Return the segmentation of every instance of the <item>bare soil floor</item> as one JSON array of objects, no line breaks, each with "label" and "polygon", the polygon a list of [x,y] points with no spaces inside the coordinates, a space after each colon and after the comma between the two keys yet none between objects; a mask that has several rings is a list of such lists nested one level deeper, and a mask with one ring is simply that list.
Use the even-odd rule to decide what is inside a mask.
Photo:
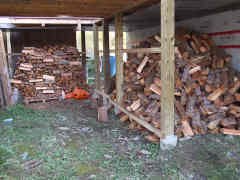
[{"label": "bare soil floor", "polygon": [[[61,102],[54,102],[43,104],[31,104],[27,106],[17,105],[13,107],[0,111],[0,180],[86,180],[90,179],[103,180],[162,180],[240,180],[240,137],[227,136],[221,135],[211,135],[197,136],[188,140],[180,141],[178,145],[174,150],[168,151],[161,151],[158,144],[148,142],[144,139],[143,135],[138,132],[128,130],[128,124],[122,124],[114,114],[110,112],[110,122],[106,123],[97,122],[97,114],[96,109],[91,109],[89,100],[80,101],[72,100],[68,100]],[[3,121],[11,117],[13,121]]]}]

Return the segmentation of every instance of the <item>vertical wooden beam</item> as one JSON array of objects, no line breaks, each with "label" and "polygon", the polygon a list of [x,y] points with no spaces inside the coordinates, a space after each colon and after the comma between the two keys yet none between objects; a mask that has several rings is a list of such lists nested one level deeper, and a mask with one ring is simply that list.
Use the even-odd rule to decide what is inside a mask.
[{"label": "vertical wooden beam", "polygon": [[[9,29],[6,33],[7,39],[7,53],[10,54],[12,53],[11,38],[11,33]],[[11,78],[13,75],[13,67],[12,56],[10,55],[8,55],[8,60],[9,74]]]},{"label": "vertical wooden beam", "polygon": [[3,34],[2,30],[0,30],[0,72],[2,83],[3,90],[5,101],[7,105],[7,106],[11,106],[11,88],[9,78],[8,66],[7,61],[6,51],[4,43]]},{"label": "vertical wooden beam", "polygon": [[109,63],[110,58],[108,57],[110,57],[109,42],[109,25],[107,21],[105,21],[107,20],[103,21],[103,48],[104,70],[104,87],[105,93],[109,94],[110,93],[111,83],[110,65],[110,61]]},{"label": "vertical wooden beam", "polygon": [[175,62],[174,46],[175,42],[175,0],[161,0],[161,39],[162,51],[161,56],[162,54],[161,61],[161,78],[162,84],[161,107],[161,129],[165,137],[174,135],[174,90],[175,92],[174,85]]},{"label": "vertical wooden beam", "polygon": [[4,97],[2,89],[2,85],[1,82],[2,84],[1,79],[0,77],[0,107],[1,109],[4,105]]},{"label": "vertical wooden beam", "polygon": [[123,15],[119,14],[115,16],[115,47],[116,65],[116,81],[117,99],[117,103],[121,105],[122,104],[123,94],[122,86],[123,84],[123,66],[124,68],[123,55],[121,49],[123,49],[123,23],[122,16]]},{"label": "vertical wooden beam", "polygon": [[99,40],[98,27],[95,23],[94,26],[94,53],[95,69],[95,81],[96,89],[100,90],[100,65],[99,50]]},{"label": "vertical wooden beam", "polygon": [[84,29],[81,29],[81,44],[82,58],[82,64],[84,71],[85,77],[85,81],[86,79],[86,75],[87,77],[86,73],[87,69],[86,68],[86,34]]}]

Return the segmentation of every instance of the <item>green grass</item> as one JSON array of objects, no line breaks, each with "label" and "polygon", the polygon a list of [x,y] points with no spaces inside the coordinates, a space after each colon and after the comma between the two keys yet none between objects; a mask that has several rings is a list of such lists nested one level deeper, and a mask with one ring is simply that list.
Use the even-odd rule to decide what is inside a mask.
[{"label": "green grass", "polygon": [[[195,173],[203,175],[208,180],[236,179],[239,175],[239,160],[240,148],[239,137],[233,138],[222,136],[214,136],[198,137],[193,140],[180,143],[180,146],[174,150],[167,152],[162,152],[159,147],[159,144],[132,140],[137,134],[134,132],[127,130],[127,124],[120,123],[111,112],[109,117],[112,121],[109,123],[98,123],[90,111],[77,112],[71,118],[72,112],[67,113],[63,112],[54,113],[42,110],[34,110],[25,108],[19,104],[10,108],[5,109],[0,112],[0,179],[7,180],[18,180],[21,176],[25,180],[40,180],[44,179],[59,180],[68,180],[87,179],[90,177],[97,180],[123,180],[127,179],[136,180],[153,180],[157,179],[166,180],[177,180],[188,179],[188,176]],[[56,127],[82,127],[84,122],[80,120],[83,117],[88,120],[85,125],[94,130],[89,133],[81,133],[74,135],[69,131],[61,131]],[[23,169],[23,164],[33,160],[41,163],[32,169]],[[12,122],[4,122],[3,120],[9,118],[13,118]],[[140,152],[144,150],[151,154],[144,154]],[[85,116],[84,113],[91,114],[91,116]],[[127,140],[120,140],[123,136]],[[229,156],[229,152],[232,152],[233,156]]]},{"label": "green grass", "polygon": [[[50,112],[39,110],[34,110],[26,108],[20,105],[17,105],[0,112],[0,120],[1,124],[0,133],[1,142],[0,149],[0,156],[1,154],[0,165],[1,171],[0,178],[8,178],[17,179],[21,176],[28,180],[29,179],[37,180],[43,178],[48,179],[76,179],[76,177],[85,177],[94,174],[98,174],[97,179],[123,179],[127,178],[138,179],[144,179],[145,175],[141,173],[144,168],[144,163],[143,159],[139,159],[137,152],[132,153],[122,152],[124,151],[119,152],[118,148],[113,146],[110,142],[104,142],[102,138],[97,136],[90,137],[84,137],[87,139],[80,139],[75,140],[70,137],[65,141],[65,145],[59,144],[59,139],[55,130],[51,125],[56,123],[58,115]],[[23,170],[22,165],[26,162],[34,159],[41,161],[41,165],[39,167],[26,171]],[[117,139],[120,135],[119,131],[111,131],[110,136]],[[101,124],[97,123],[94,120],[90,123],[97,128],[101,128]],[[8,123],[2,121],[8,118],[13,118],[13,121]],[[108,159],[103,156],[106,154],[112,156],[112,158]],[[87,144],[83,145],[78,142],[84,140]],[[149,149],[155,152],[154,147],[149,146]],[[112,124],[112,126],[121,124],[118,122]],[[135,144],[129,144],[133,148],[135,148]],[[23,154],[28,155],[23,159]],[[40,178],[39,173],[41,174],[41,178]]]}]

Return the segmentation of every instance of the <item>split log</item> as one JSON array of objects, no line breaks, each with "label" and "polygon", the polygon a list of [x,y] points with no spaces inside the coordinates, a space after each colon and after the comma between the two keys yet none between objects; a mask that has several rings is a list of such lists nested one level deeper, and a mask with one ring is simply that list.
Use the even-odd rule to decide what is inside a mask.
[{"label": "split log", "polygon": [[194,134],[190,125],[188,122],[189,121],[182,121],[182,129],[184,136],[194,136]]},{"label": "split log", "polygon": [[161,90],[156,84],[152,84],[150,87],[150,90],[159,95],[161,95]]},{"label": "split log", "polygon": [[129,120],[129,116],[127,115],[125,115],[121,117],[120,120],[121,122],[125,122]]},{"label": "split log", "polygon": [[223,128],[219,130],[221,131],[221,133],[228,135],[240,135],[240,130],[230,129]]},{"label": "split log", "polygon": [[137,69],[137,71],[139,74],[142,73],[143,69],[146,65],[149,59],[148,55],[147,57],[146,55],[143,60]]},{"label": "split log", "polygon": [[208,96],[208,100],[213,101],[214,101],[222,95],[225,91],[225,89],[224,88],[220,88],[216,90],[214,92]]},{"label": "split log", "polygon": [[22,84],[24,82],[20,81],[22,80],[10,79],[10,83],[15,84]]},{"label": "split log", "polygon": [[108,118],[108,108],[103,106],[104,107],[99,107],[98,110],[98,121],[103,122],[108,122],[109,121]]}]

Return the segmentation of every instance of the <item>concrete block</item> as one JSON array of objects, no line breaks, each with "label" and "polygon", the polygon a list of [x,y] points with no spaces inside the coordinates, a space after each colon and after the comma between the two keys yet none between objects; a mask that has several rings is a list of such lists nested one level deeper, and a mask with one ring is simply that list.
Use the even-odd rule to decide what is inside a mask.
[{"label": "concrete block", "polygon": [[176,147],[177,146],[178,138],[177,136],[168,136],[164,139],[161,139],[160,142],[160,146],[162,150],[170,150]]}]

